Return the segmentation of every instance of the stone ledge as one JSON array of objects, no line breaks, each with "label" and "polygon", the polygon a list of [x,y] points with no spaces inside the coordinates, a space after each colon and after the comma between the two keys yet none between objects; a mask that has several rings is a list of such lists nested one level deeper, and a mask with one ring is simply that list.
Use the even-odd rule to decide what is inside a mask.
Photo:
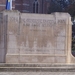
[{"label": "stone ledge", "polygon": [[38,63],[40,64],[34,63],[21,63],[23,64],[19,63],[15,64],[16,63],[10,64],[12,63],[0,63],[0,67],[61,67],[66,68],[64,67],[69,68],[74,68],[75,66],[75,64],[55,64],[43,63]]},{"label": "stone ledge", "polygon": [[17,67],[11,68],[13,67],[9,68],[8,67],[6,68],[2,68],[4,67],[0,68],[0,72],[75,72],[75,68],[60,68],[62,67],[58,68],[40,68],[42,67],[36,68],[38,67],[34,68],[30,68],[32,67],[26,68],[22,67],[24,68]]},{"label": "stone ledge", "polygon": [[49,64],[0,64],[0,72],[75,72],[75,64],[73,65],[69,65],[63,64],[64,65],[59,64],[61,65],[51,64],[53,65]]}]

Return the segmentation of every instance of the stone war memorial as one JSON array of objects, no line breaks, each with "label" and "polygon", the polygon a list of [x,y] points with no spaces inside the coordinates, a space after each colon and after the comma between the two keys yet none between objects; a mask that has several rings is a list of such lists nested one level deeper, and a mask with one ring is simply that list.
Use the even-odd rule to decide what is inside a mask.
[{"label": "stone war memorial", "polygon": [[[51,14],[36,14],[24,13],[20,13],[20,12],[16,10],[6,11],[7,10],[0,12],[0,72],[18,72],[16,74],[19,72],[23,72],[25,73],[25,75],[44,75],[74,75],[75,71],[75,57],[72,55],[71,50],[72,32],[72,27],[71,16],[67,13],[60,13],[56,12]],[[12,74],[15,75],[15,73]],[[22,73],[21,74],[18,75],[22,75]],[[1,73],[0,74],[2,75]]]},{"label": "stone war memorial", "polygon": [[33,14],[25,13],[21,13],[17,11],[2,11],[4,12],[0,12],[0,62],[5,63],[26,63],[47,64],[51,64],[49,63],[56,64],[68,64],[75,63],[75,58],[72,56],[71,51],[71,36],[72,32],[71,28],[72,24],[70,15],[67,13],[59,13],[45,14]]}]

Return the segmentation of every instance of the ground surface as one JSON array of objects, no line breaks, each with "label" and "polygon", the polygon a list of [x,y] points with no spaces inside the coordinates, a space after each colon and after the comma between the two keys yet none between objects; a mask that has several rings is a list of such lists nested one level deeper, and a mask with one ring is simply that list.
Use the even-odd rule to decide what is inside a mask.
[{"label": "ground surface", "polygon": [[75,72],[0,72],[0,75],[75,75]]}]

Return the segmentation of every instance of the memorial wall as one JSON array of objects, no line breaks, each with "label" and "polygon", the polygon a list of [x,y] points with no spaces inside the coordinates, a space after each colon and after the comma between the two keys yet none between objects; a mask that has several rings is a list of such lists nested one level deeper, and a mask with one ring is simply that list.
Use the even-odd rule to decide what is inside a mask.
[{"label": "memorial wall", "polygon": [[[70,15],[67,13],[61,13],[45,14],[35,14],[21,13],[17,11],[5,11],[7,12],[2,12],[4,17],[5,15],[9,16],[7,18],[7,25],[6,27],[7,31],[6,29],[7,34],[6,39],[7,37],[6,42],[6,47],[7,45],[6,52],[6,63],[55,63],[53,64],[58,63],[71,63],[75,62],[75,61],[72,55],[71,54],[71,25],[72,27],[71,19]],[[71,61],[74,60],[73,62]]]}]

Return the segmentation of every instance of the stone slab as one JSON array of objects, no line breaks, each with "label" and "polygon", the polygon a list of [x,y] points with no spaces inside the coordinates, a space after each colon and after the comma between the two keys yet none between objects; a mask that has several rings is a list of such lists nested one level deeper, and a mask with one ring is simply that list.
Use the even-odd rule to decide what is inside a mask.
[{"label": "stone slab", "polygon": [[12,55],[10,54],[11,55],[7,54],[6,58],[6,62],[9,63],[13,63],[11,62],[16,63],[20,62],[19,61],[19,55],[17,54]]},{"label": "stone slab", "polygon": [[[21,13],[17,11],[6,11],[2,12],[3,14],[3,16],[8,16],[6,21],[7,21],[6,26],[4,22],[4,26],[5,25],[7,29],[6,36],[6,47],[7,51],[6,56],[6,63],[55,63],[53,64],[58,63],[72,63],[72,59],[74,62],[74,58],[71,55],[71,32],[72,34],[71,27],[72,27],[71,18],[69,14],[67,13],[60,13],[46,14],[48,15],[44,14],[33,14],[25,13]],[[2,36],[1,37],[2,39]]]},{"label": "stone slab", "polygon": [[49,72],[53,73],[57,72],[58,74],[58,72],[65,73],[63,72],[69,73],[67,72],[72,73],[74,73],[75,71],[75,64],[71,65],[67,65],[61,64],[63,65],[55,64],[57,65],[47,64],[0,64],[0,73],[3,72],[28,72],[26,73],[34,72],[35,74],[35,71],[37,75],[38,72],[42,72],[46,73],[44,72],[49,73]]},{"label": "stone slab", "polygon": [[[68,41],[69,39],[67,38],[71,36],[67,35],[71,33],[72,32],[68,32],[69,26],[70,25],[71,27],[71,22],[72,21],[68,22],[70,18],[69,14],[65,13],[55,13],[50,15],[40,14],[33,14],[12,12],[13,13],[7,12],[9,13],[8,16],[8,22],[7,39],[7,58],[6,56],[7,61],[6,62],[13,63],[17,63],[14,61],[17,60],[17,58],[14,59],[10,61],[8,61],[12,56],[13,59],[16,55],[17,53],[19,56],[18,58],[20,60],[16,62],[19,63],[67,63],[68,61],[68,54],[67,56],[68,50]],[[14,13],[15,17],[13,15]],[[10,57],[10,58],[8,57],[9,55]],[[60,16],[61,14],[61,18]]]},{"label": "stone slab", "polygon": [[75,72],[1,72],[0,75],[36,75],[34,74],[39,75],[74,75],[75,73]]},{"label": "stone slab", "polygon": [[42,55],[20,55],[20,63],[55,63],[55,59],[54,56]]}]

